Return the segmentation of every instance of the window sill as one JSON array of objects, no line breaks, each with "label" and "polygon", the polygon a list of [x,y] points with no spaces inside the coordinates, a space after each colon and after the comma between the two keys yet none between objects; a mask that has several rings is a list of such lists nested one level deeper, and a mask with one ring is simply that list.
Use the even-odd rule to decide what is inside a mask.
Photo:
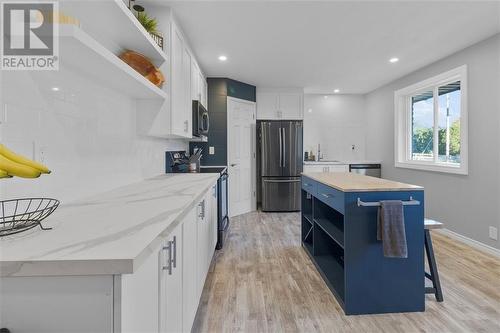
[{"label": "window sill", "polygon": [[464,175],[468,175],[467,167],[462,164],[460,167],[458,167],[442,164],[427,163],[403,162],[396,162],[395,165],[396,168],[402,168],[418,170],[446,173]]}]

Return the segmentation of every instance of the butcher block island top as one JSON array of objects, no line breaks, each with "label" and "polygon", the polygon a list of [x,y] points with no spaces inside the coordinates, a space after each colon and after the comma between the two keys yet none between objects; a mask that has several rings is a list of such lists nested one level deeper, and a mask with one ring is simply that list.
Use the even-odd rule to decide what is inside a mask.
[{"label": "butcher block island top", "polygon": [[424,188],[420,186],[403,183],[384,179],[352,173],[332,172],[304,172],[302,175],[326,185],[344,192],[352,192],[389,191],[424,190]]}]

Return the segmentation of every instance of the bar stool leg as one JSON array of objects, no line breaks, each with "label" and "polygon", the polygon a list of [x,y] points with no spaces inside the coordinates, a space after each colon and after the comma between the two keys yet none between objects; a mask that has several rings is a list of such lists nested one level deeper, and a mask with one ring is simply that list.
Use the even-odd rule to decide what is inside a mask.
[{"label": "bar stool leg", "polygon": [[438,273],[437,266],[435,259],[432,243],[430,232],[428,229],[425,229],[425,248],[430,270],[430,274],[425,273],[426,277],[430,279],[433,284],[433,288],[426,288],[426,293],[434,293],[437,301],[439,302],[443,302],[443,296]]}]

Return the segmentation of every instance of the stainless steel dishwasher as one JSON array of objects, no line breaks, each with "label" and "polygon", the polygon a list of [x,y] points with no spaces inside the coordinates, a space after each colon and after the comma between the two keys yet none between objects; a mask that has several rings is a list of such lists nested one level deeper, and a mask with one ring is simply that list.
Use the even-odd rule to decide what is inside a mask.
[{"label": "stainless steel dishwasher", "polygon": [[373,164],[368,163],[364,164],[350,164],[349,167],[349,171],[353,173],[356,173],[368,176],[376,177],[380,178],[381,176],[381,164]]}]

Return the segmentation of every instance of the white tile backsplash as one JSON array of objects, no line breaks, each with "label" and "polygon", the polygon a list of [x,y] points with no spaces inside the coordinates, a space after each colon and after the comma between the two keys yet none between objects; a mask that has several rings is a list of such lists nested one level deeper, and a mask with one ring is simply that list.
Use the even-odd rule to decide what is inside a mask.
[{"label": "white tile backsplash", "polygon": [[[306,94],[304,101],[304,151],[313,151],[314,155],[317,155],[318,142],[321,146],[321,151],[325,160],[339,160],[344,161],[361,160],[365,159],[365,100],[363,95],[331,95],[326,98],[322,95],[310,94]],[[353,144],[355,147],[354,151],[351,149]]]},{"label": "white tile backsplash", "polygon": [[[0,141],[16,152],[45,163],[54,173],[30,180],[16,178],[0,180],[2,199],[35,196],[53,197],[65,201],[70,201],[153,176],[164,172],[164,152],[169,149],[187,149],[187,142],[182,140],[170,140],[150,137],[140,134],[136,124],[141,118],[140,110],[136,110],[136,101],[102,85],[91,77],[92,68],[87,74],[66,67],[62,64],[59,71],[43,72],[2,72],[1,77],[2,91],[0,95],[1,107],[7,111],[1,119],[0,130]],[[52,87],[58,87],[60,91],[53,91]]]}]

